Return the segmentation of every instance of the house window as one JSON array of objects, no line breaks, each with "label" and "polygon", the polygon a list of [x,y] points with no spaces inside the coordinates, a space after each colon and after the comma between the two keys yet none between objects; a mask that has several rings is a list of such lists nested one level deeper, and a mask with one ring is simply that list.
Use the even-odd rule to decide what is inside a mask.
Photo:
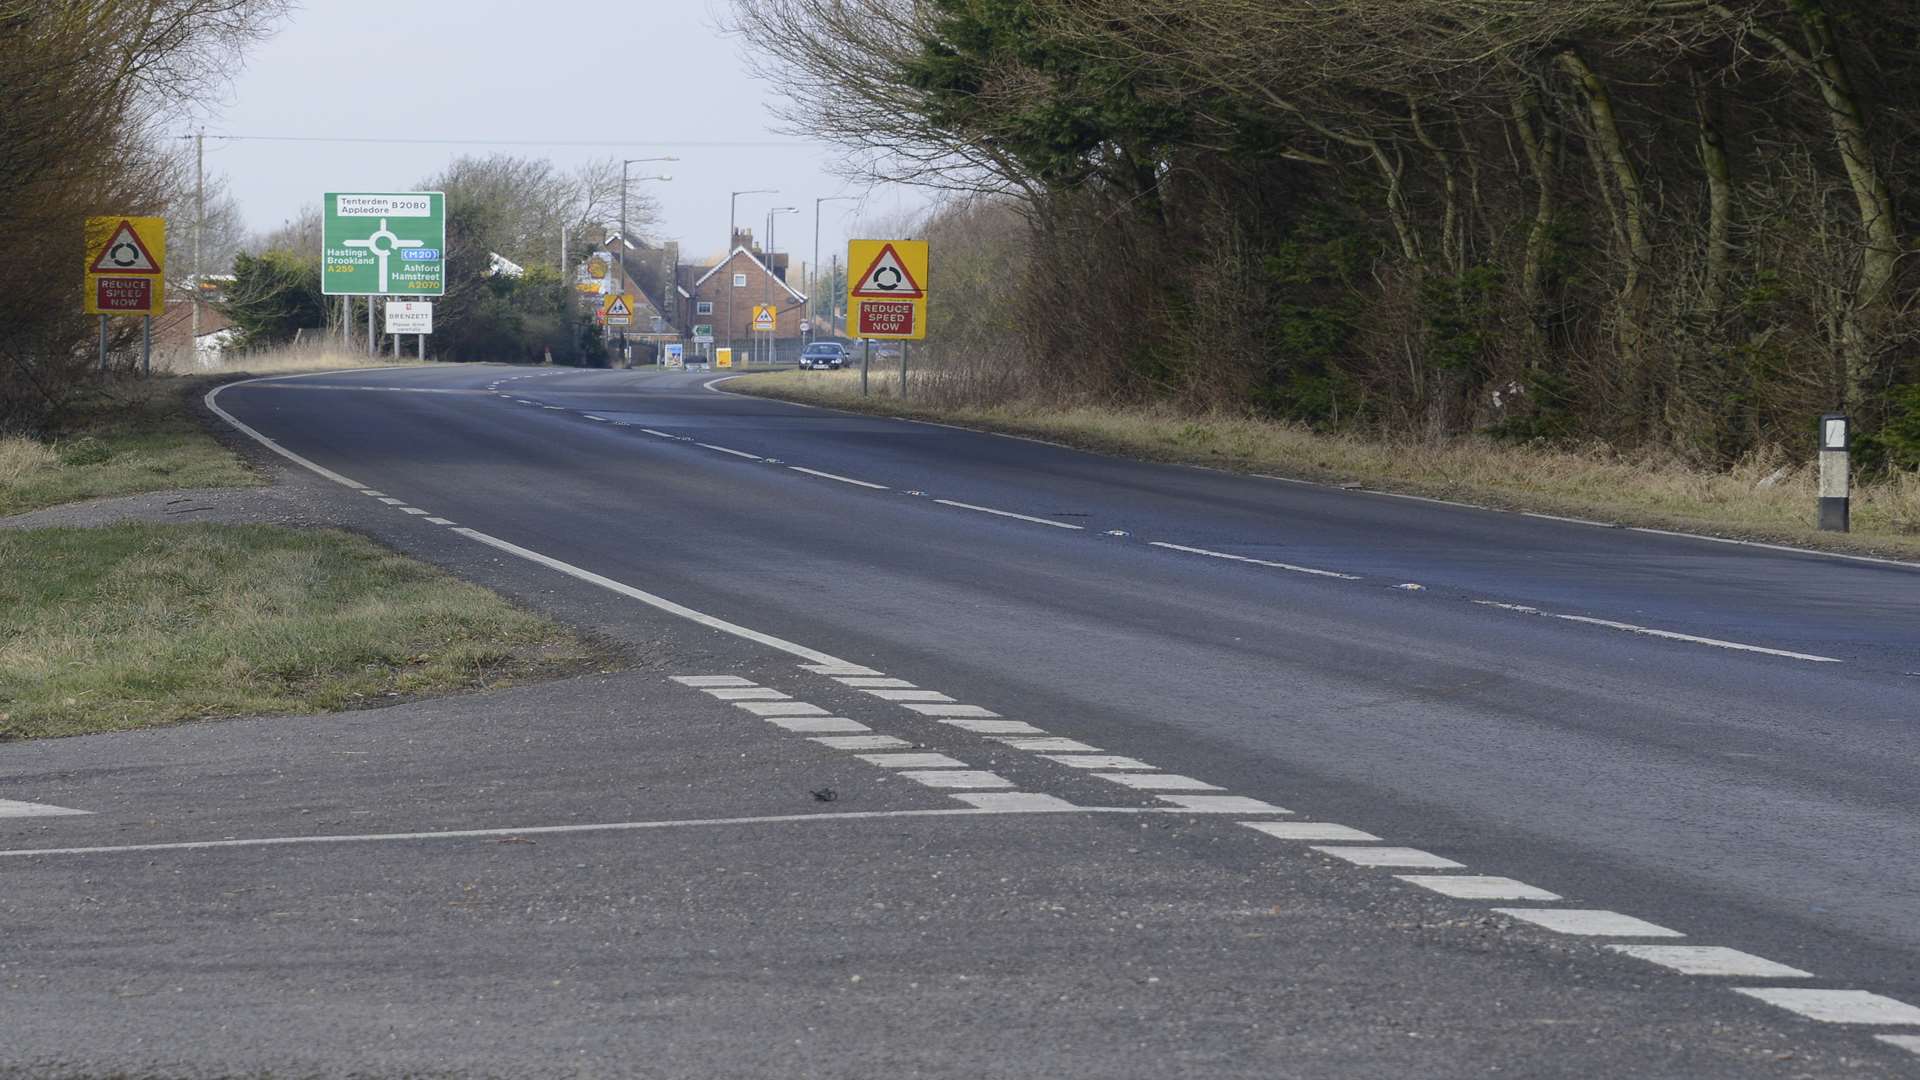
[{"label": "house window", "polygon": [[696,315],[712,315],[714,312],[714,303],[710,301],[701,301],[696,303]]},{"label": "house window", "polygon": [[733,276],[733,284],[735,288],[743,288],[747,286],[747,275],[743,273],[735,273]]}]

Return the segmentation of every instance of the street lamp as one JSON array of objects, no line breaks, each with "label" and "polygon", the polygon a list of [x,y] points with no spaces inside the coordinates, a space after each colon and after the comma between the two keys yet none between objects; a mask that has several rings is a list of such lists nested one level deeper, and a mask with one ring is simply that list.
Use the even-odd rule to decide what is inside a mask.
[{"label": "street lamp", "polygon": [[[775,218],[779,215],[799,212],[796,206],[770,208],[767,215],[766,279],[764,302],[771,307],[773,301],[771,287],[773,275]],[[777,333],[770,333],[768,340],[768,363],[773,363],[776,359],[775,346],[777,342]]]},{"label": "street lamp", "polygon": [[[813,272],[817,278],[821,204],[827,201],[859,201],[855,196],[836,196],[815,198],[815,214],[813,244]],[[816,294],[820,291],[816,288],[809,288],[809,324],[818,315]]]},{"label": "street lamp", "polygon": [[[737,201],[739,196],[749,194],[778,193],[778,189],[747,189],[731,192],[728,247],[722,263],[723,270],[735,247]],[[730,280],[725,283],[727,300],[726,304],[727,342],[730,352],[734,347],[732,309],[733,285]]]},{"label": "street lamp", "polygon": [[[630,182],[627,170],[631,164],[647,162],[677,162],[679,158],[672,156],[664,156],[622,160],[622,184],[620,197],[619,233],[620,245],[616,252],[619,270],[620,287],[623,293],[630,287],[624,263],[625,252],[632,246],[627,235],[627,206]],[[630,363],[626,341],[626,328],[622,326],[620,336],[622,363]],[[637,178],[644,179],[670,180],[672,176],[663,174],[655,177]]]}]

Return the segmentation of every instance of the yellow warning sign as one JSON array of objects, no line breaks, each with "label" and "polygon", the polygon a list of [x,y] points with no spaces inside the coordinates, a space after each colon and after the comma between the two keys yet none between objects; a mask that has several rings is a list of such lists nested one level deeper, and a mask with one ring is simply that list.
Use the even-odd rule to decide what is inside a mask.
[{"label": "yellow warning sign", "polygon": [[721,368],[731,368],[733,364],[733,352],[731,348],[722,347],[715,350],[715,366]]},{"label": "yellow warning sign", "polygon": [[86,270],[85,309],[88,314],[159,315],[165,311],[164,265],[165,259],[165,223],[163,218],[111,216],[86,219]]},{"label": "yellow warning sign", "polygon": [[634,299],[632,294],[609,294],[603,302],[600,313],[606,325],[622,327],[631,325],[634,309]]},{"label": "yellow warning sign", "polygon": [[864,269],[848,280],[848,328],[859,337],[889,340],[922,340],[926,335],[926,314],[929,249],[926,241],[898,240],[850,240],[848,267]]},{"label": "yellow warning sign", "polygon": [[752,330],[756,332],[772,333],[776,331],[777,325],[777,310],[771,305],[763,305],[754,306],[752,321]]}]

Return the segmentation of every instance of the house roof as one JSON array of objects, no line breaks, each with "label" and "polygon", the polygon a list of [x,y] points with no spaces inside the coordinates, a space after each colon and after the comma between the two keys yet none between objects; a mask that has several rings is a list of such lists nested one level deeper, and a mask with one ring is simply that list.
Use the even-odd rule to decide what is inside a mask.
[{"label": "house roof", "polygon": [[716,273],[733,262],[734,256],[743,254],[766,275],[773,278],[785,291],[797,301],[805,302],[808,298],[783,280],[772,274],[763,262],[744,246],[738,246],[725,258],[711,268],[694,283],[696,289],[702,285]]}]

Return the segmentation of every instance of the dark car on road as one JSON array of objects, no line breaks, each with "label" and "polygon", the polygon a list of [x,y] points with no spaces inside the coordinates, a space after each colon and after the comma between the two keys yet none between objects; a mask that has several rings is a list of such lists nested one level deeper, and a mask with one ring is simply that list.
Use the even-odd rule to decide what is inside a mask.
[{"label": "dark car on road", "polygon": [[847,363],[847,352],[845,346],[835,342],[814,342],[805,347],[800,357],[798,365],[801,369],[829,369],[836,370],[841,368]]}]

